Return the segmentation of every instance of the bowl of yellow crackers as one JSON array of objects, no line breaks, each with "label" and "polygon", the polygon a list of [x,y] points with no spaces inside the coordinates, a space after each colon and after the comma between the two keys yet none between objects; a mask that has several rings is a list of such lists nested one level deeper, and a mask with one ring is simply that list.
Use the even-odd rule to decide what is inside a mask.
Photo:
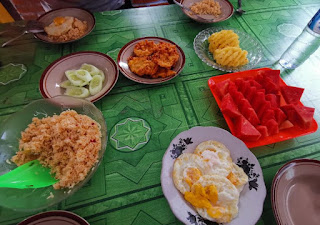
[{"label": "bowl of yellow crackers", "polygon": [[194,42],[194,49],[199,58],[209,66],[222,71],[231,72],[236,72],[240,71],[249,70],[256,67],[259,62],[263,56],[262,47],[258,40],[254,38],[248,34],[242,31],[238,30],[234,28],[222,27],[212,27],[202,31],[195,37]]}]

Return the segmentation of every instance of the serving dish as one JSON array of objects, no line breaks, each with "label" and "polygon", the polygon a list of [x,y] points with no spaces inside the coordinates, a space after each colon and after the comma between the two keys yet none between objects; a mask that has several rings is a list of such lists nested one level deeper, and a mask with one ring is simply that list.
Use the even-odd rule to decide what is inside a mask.
[{"label": "serving dish", "polygon": [[74,17],[82,21],[86,21],[87,23],[87,30],[84,35],[78,38],[79,39],[68,40],[70,41],[59,42],[51,40],[45,32],[39,33],[35,33],[34,36],[38,39],[44,42],[52,44],[70,43],[81,39],[89,34],[94,29],[95,25],[95,18],[93,14],[87,10],[80,8],[71,7],[69,8],[64,8],[52,10],[40,16],[37,20],[38,21],[42,23],[44,27],[45,27],[52,23],[55,18],[58,17],[62,17],[69,16]]},{"label": "serving dish", "polygon": [[14,154],[15,155],[19,148],[19,140],[21,137],[21,132],[25,130],[32,121],[32,118],[36,117],[40,119],[49,116],[58,115],[62,112],[67,110],[72,109],[81,114],[86,115],[93,119],[100,124],[102,136],[101,139],[101,149],[98,154],[98,161],[92,168],[87,175],[84,180],[75,185],[72,189],[55,189],[51,186],[43,188],[33,189],[25,189],[1,188],[0,195],[0,206],[19,211],[36,211],[56,204],[70,196],[82,187],[86,183],[87,183],[96,171],[103,158],[107,143],[107,129],[104,117],[99,109],[92,103],[86,100],[67,96],[57,96],[49,99],[42,99],[31,102],[20,111],[13,114],[6,119],[0,126],[0,145],[1,151],[0,156],[0,175],[4,174],[18,167],[10,160]]},{"label": "serving dish", "polygon": [[319,202],[316,200],[319,199],[320,179],[320,161],[311,159],[296,159],[287,163],[280,168],[273,179],[271,191],[272,209],[278,225],[295,224],[303,224],[314,225],[319,224],[320,217],[319,212]]},{"label": "serving dish", "polygon": [[162,189],[172,211],[179,220],[185,224],[190,225],[199,224],[204,225],[213,223],[203,220],[196,212],[190,204],[185,201],[183,196],[175,187],[172,177],[173,165],[176,158],[183,153],[192,153],[195,149],[197,145],[204,141],[215,140],[224,144],[230,151],[233,162],[242,168],[249,177],[249,181],[244,187],[240,195],[239,204],[239,212],[237,217],[228,224],[233,225],[255,225],[262,213],[264,200],[266,195],[266,189],[261,168],[257,159],[241,140],[235,137],[227,131],[223,129],[215,127],[194,127],[181,133],[173,139],[165,153],[162,160],[161,183]]},{"label": "serving dish", "polygon": [[[205,23],[215,23],[227,20],[228,19],[233,15],[234,11],[233,5],[227,0],[215,0],[215,2],[218,2],[221,8],[221,13],[219,16],[207,15],[200,15],[201,17],[196,16],[195,14],[184,8],[182,8],[182,10],[184,13],[185,14],[192,19],[198,22]],[[190,8],[194,3],[202,1],[203,0],[182,0],[180,3],[190,9]]]},{"label": "serving dish", "polygon": [[53,62],[46,68],[42,74],[39,85],[40,92],[44,98],[51,98],[58,95],[64,95],[65,89],[60,86],[61,82],[67,80],[65,73],[65,71],[73,69],[79,69],[83,63],[91,64],[103,71],[105,75],[105,79],[102,85],[102,90],[96,94],[92,96],[85,98],[89,101],[94,102],[100,99],[110,92],[115,85],[118,79],[119,73],[117,65],[112,58],[105,54],[99,52],[89,51],[78,52],[69,54],[60,58]]},{"label": "serving dish", "polygon": [[89,224],[86,220],[79,216],[71,212],[60,210],[55,210],[53,211],[49,211],[40,213],[27,218],[19,223],[18,225],[34,225],[39,224],[44,225],[57,224],[64,225],[62,224],[68,225],[66,224],[79,225],[89,225]]},{"label": "serving dish", "polygon": [[[315,132],[318,128],[317,122],[313,119],[310,127],[305,129],[295,126],[286,129],[280,130],[278,134],[260,138],[258,141],[244,141],[245,144],[250,148],[261,146],[269,144],[287,140]],[[233,73],[212,77],[208,80],[208,84],[213,95],[220,109],[221,109],[221,101],[218,96],[214,88],[215,83],[216,83],[229,79],[233,81],[238,78],[244,78],[253,77],[257,75],[257,71],[272,70],[269,68],[261,68],[257,69]],[[229,127],[232,134],[236,135],[236,128],[230,117],[222,113]],[[280,78],[280,86],[287,86],[285,82]],[[285,102],[281,94],[280,104],[282,106]],[[303,105],[300,101],[298,104]]]},{"label": "serving dish", "polygon": [[[234,72],[252,69],[259,63],[263,55],[262,49],[261,45],[256,38],[254,38],[250,35],[240,30],[234,28],[228,27],[218,26],[220,27],[211,27],[201,31],[196,36],[193,43],[194,49],[199,58],[209,66],[222,71],[230,72]],[[232,30],[239,36],[240,46],[242,50],[246,50],[248,52],[247,56],[249,63],[245,65],[237,67],[229,67],[220,65],[216,63],[211,52],[209,50],[209,45],[208,38],[214,33],[219,32],[222,30]]]},{"label": "serving dish", "polygon": [[[117,59],[117,61],[119,68],[123,75],[132,80],[139,83],[148,84],[156,84],[165,82],[170,80],[174,78],[179,75],[179,74],[182,70],[185,64],[185,55],[183,51],[178,45],[171,41],[167,39],[159,37],[143,37],[141,38],[135,39],[129,42],[125,45],[123,46],[119,52]],[[152,41],[157,44],[160,42],[163,42],[172,44],[176,46],[179,55],[179,59],[177,62],[173,67],[172,70],[176,72],[176,74],[175,75],[163,78],[154,78],[154,79],[143,77],[137,75],[131,71],[128,65],[128,58],[133,55],[133,50],[135,46],[138,42],[143,41],[143,40]]]}]

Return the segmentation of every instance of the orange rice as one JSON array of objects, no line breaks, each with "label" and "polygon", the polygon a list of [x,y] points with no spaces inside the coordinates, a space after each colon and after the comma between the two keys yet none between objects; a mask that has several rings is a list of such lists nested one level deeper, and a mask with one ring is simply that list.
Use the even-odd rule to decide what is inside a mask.
[{"label": "orange rice", "polygon": [[214,1],[215,0],[202,0],[202,1],[194,3],[190,8],[194,13],[199,14],[210,15],[217,16],[221,14],[221,8],[219,3]]},{"label": "orange rice", "polygon": [[51,168],[51,173],[60,181],[53,185],[55,189],[66,188],[71,188],[84,179],[98,159],[98,154],[101,147],[101,136],[100,125],[88,116],[79,114],[73,110],[63,111],[60,115],[43,118],[44,119],[33,118],[32,123],[28,125],[27,129],[21,133],[21,138],[19,144],[19,150],[16,155],[12,157],[12,161],[19,166],[32,160],[38,159],[43,166]]}]

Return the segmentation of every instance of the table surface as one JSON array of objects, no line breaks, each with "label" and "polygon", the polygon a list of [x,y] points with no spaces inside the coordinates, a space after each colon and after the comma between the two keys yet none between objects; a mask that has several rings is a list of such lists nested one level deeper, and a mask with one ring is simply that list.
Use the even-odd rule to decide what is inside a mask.
[{"label": "table surface", "polygon": [[[42,98],[38,87],[41,74],[52,61],[68,53],[86,50],[98,51],[110,55],[115,61],[120,48],[131,40],[145,36],[158,36],[172,40],[182,48],[186,56],[186,64],[181,74],[174,79],[160,85],[149,85],[137,84],[120,74],[117,84],[109,94],[94,104],[102,111],[107,123],[109,138],[114,132],[114,127],[130,118],[138,118],[150,127],[152,132],[146,143],[139,145],[140,149],[135,149],[137,139],[128,136],[127,141],[120,146],[109,141],[103,162],[92,179],[82,188],[72,196],[59,204],[43,211],[58,209],[71,211],[87,219],[92,225],[113,224],[181,224],[171,211],[161,188],[160,177],[162,157],[172,139],[181,132],[195,126],[215,126],[229,130],[207,85],[207,80],[213,76],[225,74],[208,66],[199,59],[193,50],[193,39],[203,29],[216,26],[226,26],[242,30],[253,36],[262,44],[264,57],[257,67],[281,68],[275,63],[304,27],[320,6],[320,0],[286,0],[282,1],[268,0],[243,1],[243,7],[247,12],[241,16],[234,14],[229,20],[215,24],[203,24],[195,22],[182,13],[181,9],[176,5],[162,6],[95,13],[96,27],[90,35],[74,43],[62,45],[52,45],[40,42],[27,34],[13,45],[0,49],[0,81],[4,83],[17,80],[6,85],[0,85],[0,122],[32,101]],[[262,168],[267,190],[263,213],[257,224],[276,224],[272,211],[270,193],[272,180],[276,172],[284,163],[297,158],[305,158],[320,159],[320,133],[318,131],[309,135],[265,146],[250,149],[258,159]],[[292,71],[281,69],[281,76],[287,84],[305,88],[302,101],[305,105],[316,108],[314,117],[319,124],[320,94],[320,48],[303,65]],[[33,214],[12,211],[0,207],[0,224],[14,224]],[[19,28],[21,23],[0,25],[0,31],[8,28]],[[28,71],[21,78],[19,75],[23,68],[22,63]],[[0,37],[0,44],[7,39],[3,33]],[[236,7],[236,0],[231,2]]]}]

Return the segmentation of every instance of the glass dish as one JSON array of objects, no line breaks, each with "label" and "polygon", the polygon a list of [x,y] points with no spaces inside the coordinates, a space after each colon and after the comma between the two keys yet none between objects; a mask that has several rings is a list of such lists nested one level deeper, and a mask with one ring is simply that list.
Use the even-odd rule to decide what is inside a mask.
[{"label": "glass dish", "polygon": [[[229,72],[235,72],[252,69],[258,64],[261,59],[263,54],[262,52],[262,48],[259,42],[248,34],[239,30],[233,28],[223,27],[212,27],[206,29],[202,31],[195,37],[194,42],[194,49],[199,58],[208,65],[219,70]],[[246,50],[248,53],[247,57],[249,61],[249,63],[243,66],[237,67],[229,67],[220,65],[216,63],[211,52],[209,50],[209,45],[208,38],[214,33],[222,30],[233,30],[239,36],[240,46],[242,50]]]},{"label": "glass dish", "polygon": [[55,190],[52,186],[35,189],[26,189],[0,188],[0,206],[20,211],[36,211],[56,204],[70,196],[82,187],[94,174],[103,158],[107,143],[107,129],[104,117],[99,109],[89,101],[67,96],[57,96],[49,99],[43,99],[34,101],[29,104],[20,111],[10,116],[7,120],[3,122],[0,128],[0,175],[4,174],[17,167],[13,162],[9,161],[19,148],[19,140],[21,137],[21,132],[24,131],[31,122],[33,117],[43,118],[48,116],[57,115],[66,110],[71,109],[75,110],[80,114],[86,115],[93,119],[101,125],[101,134],[102,132],[101,142],[102,146],[99,152],[98,161],[89,172],[84,180],[80,182],[71,189],[61,189]]}]

